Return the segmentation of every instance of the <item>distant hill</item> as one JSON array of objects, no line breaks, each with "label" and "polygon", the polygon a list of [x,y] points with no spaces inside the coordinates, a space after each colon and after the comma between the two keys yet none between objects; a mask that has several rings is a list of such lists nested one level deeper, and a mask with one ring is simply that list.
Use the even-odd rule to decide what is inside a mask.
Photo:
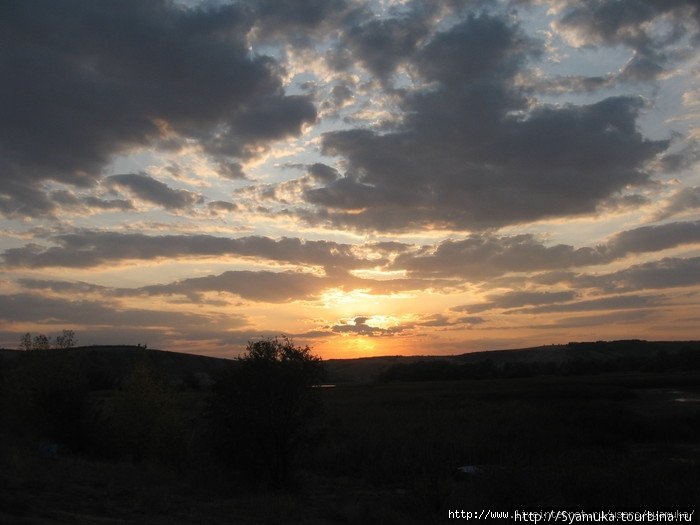
[{"label": "distant hill", "polygon": [[[78,360],[86,369],[93,380],[106,388],[116,387],[137,363],[142,363],[153,369],[168,383],[174,386],[185,384],[206,384],[220,370],[229,364],[230,360],[199,355],[150,349],[137,346],[115,346],[89,346],[77,347],[66,350],[33,350],[28,354],[49,356],[59,352]],[[22,356],[25,352],[17,350],[0,349],[0,363],[10,367],[21,361]]]},{"label": "distant hill", "polygon": [[673,356],[684,350],[689,350],[700,356],[700,341],[665,341],[620,340],[616,341],[572,342],[566,344],[541,346],[518,349],[484,351],[457,355],[437,356],[433,355],[372,357],[349,359],[332,359],[325,361],[328,374],[328,381],[332,383],[374,381],[395,365],[409,365],[419,363],[447,363],[453,365],[479,364],[486,363],[500,369],[507,365],[515,367],[519,365],[548,364],[560,367],[568,363],[573,364],[581,363],[602,364],[608,362],[650,360],[661,353]]},{"label": "distant hill", "polygon": [[[542,366],[557,370],[571,366],[599,368],[607,363],[629,363],[652,362],[660,356],[672,357],[684,352],[700,357],[700,341],[661,341],[621,340],[617,341],[577,342],[519,349],[486,351],[444,356],[390,356],[324,360],[328,383],[361,383],[375,381],[393,367],[400,365],[421,366],[426,363],[433,366],[488,365],[489,369],[503,370],[509,366],[513,369]],[[205,383],[232,360],[190,354],[150,349],[134,346],[85,346],[66,350],[31,351],[31,354],[65,352],[83,362],[92,375],[107,386],[116,385],[126,376],[136,363],[146,363],[174,385]],[[0,366],[12,366],[21,359],[23,351],[0,349]]]}]

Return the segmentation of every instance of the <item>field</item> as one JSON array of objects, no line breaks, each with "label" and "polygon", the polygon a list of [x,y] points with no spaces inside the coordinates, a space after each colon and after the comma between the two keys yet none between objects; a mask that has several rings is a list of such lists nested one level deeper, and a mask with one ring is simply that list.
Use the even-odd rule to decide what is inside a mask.
[{"label": "field", "polygon": [[[330,389],[326,397],[330,419],[338,427],[320,464],[380,486],[395,488],[414,508],[411,515],[440,516],[447,509],[476,505],[504,509],[520,507],[590,507],[689,506],[699,502],[700,418],[700,376],[696,374],[640,374],[398,384]],[[468,465],[480,467],[473,476],[456,475],[457,467]]]},{"label": "field", "polygon": [[[208,448],[204,414],[209,392],[201,388],[164,388],[150,397],[169,400],[157,405],[169,418],[159,419],[156,450],[146,448],[143,456],[112,453],[93,420],[81,447],[53,449],[5,425],[0,458],[0,523],[359,523],[442,523],[450,509],[581,508],[696,508],[700,498],[700,371],[664,371],[446,381],[350,384],[317,389],[324,405],[322,415],[315,419],[298,448],[290,484],[276,491],[234,474]],[[118,406],[124,388],[88,391],[89,416],[96,406]],[[129,419],[119,438],[125,441],[136,422],[131,411]],[[13,420],[5,403],[6,421]]]}]

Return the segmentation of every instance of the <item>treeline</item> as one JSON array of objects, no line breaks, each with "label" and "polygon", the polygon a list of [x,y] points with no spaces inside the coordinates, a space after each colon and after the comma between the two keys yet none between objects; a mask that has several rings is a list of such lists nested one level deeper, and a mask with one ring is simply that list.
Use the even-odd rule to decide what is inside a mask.
[{"label": "treeline", "polygon": [[212,377],[200,382],[196,376],[185,376],[184,380],[176,380],[165,371],[166,353],[141,348],[119,360],[118,352],[64,351],[38,349],[27,352],[14,352],[9,359],[0,359],[0,448],[47,456],[76,455],[94,459],[152,464],[181,470],[205,468],[212,472],[224,467],[224,476],[281,488],[293,477],[296,458],[304,448],[304,436],[320,411],[319,390],[311,387],[322,382],[322,362],[306,347],[296,347],[289,339],[266,339],[250,343],[245,354],[237,359],[222,363]]},{"label": "treeline", "polygon": [[[434,381],[480,379],[517,378],[553,375],[581,375],[626,372],[660,372],[696,370],[700,369],[700,350],[697,346],[687,345],[675,351],[661,349],[650,355],[636,355],[630,351],[625,355],[606,359],[600,358],[590,358],[574,355],[561,362],[551,361],[509,361],[498,363],[489,357],[471,364],[445,360],[427,360],[394,364],[379,375],[378,380],[382,382],[407,381]],[[602,343],[573,343],[568,346],[576,352],[581,351],[599,350]]]},{"label": "treeline", "polygon": [[74,347],[77,342],[74,330],[64,329],[62,333],[53,338],[44,334],[37,334],[33,336],[31,333],[25,333],[20,339],[19,349],[26,351],[57,349],[68,349]]}]

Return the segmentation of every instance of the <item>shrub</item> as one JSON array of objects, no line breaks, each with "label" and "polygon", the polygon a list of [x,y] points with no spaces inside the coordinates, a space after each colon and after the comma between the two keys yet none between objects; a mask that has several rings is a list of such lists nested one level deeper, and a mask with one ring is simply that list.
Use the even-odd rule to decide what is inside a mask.
[{"label": "shrub", "polygon": [[80,362],[72,356],[55,355],[50,352],[38,351],[23,355],[24,359],[8,373],[5,397],[7,415],[11,419],[15,435],[31,440],[46,440],[55,442],[74,450],[82,449],[84,442],[86,418],[89,410],[87,380]]},{"label": "shrub", "polygon": [[184,451],[184,423],[175,401],[175,394],[164,385],[145,364],[137,364],[108,405],[106,417],[114,452],[118,455],[128,457],[135,461],[154,460],[166,464],[175,464],[181,461]]},{"label": "shrub", "polygon": [[256,478],[277,489],[288,485],[294,461],[304,444],[313,419],[320,412],[320,398],[318,389],[312,388],[320,383],[323,371],[321,359],[313,355],[308,347],[295,347],[289,338],[275,338],[248,343],[245,355],[235,360],[230,367],[221,374],[212,391],[209,413],[215,427],[219,451],[223,458],[230,466],[239,467],[250,477]]}]

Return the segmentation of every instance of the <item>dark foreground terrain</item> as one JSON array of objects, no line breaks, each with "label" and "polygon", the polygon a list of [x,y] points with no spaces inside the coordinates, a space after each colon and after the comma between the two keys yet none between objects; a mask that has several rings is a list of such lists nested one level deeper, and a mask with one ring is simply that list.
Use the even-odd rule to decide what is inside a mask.
[{"label": "dark foreground terrain", "polygon": [[[310,420],[302,440],[294,441],[293,465],[284,486],[272,488],[264,480],[222,459],[219,448],[213,447],[208,409],[211,390],[206,377],[197,373],[187,381],[173,381],[173,371],[160,373],[158,355],[140,351],[133,362],[124,361],[125,380],[76,365],[69,353],[27,359],[19,355],[3,361],[0,466],[0,523],[116,523],[437,523],[446,521],[450,509],[578,508],[695,508],[700,500],[700,370],[680,366],[665,354],[648,356],[641,370],[565,374],[559,368],[537,375],[495,372],[495,378],[434,381],[409,380],[350,384],[317,389],[324,410]],[[207,370],[216,378],[216,364]]]}]

